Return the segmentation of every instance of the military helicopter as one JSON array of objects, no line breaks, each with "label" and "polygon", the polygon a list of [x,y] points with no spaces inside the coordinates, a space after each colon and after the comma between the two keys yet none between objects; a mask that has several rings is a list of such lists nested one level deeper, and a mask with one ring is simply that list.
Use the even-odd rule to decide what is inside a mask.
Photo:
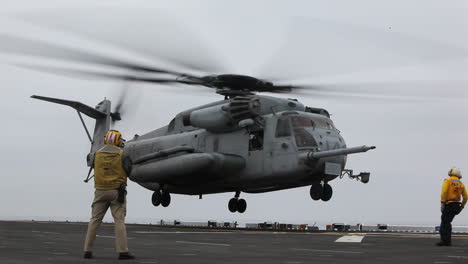
[{"label": "military helicopter", "polygon": [[[85,62],[128,69],[128,74],[74,70],[44,66],[33,66],[37,70],[58,73],[70,73],[128,81],[164,84],[179,84],[203,86],[215,89],[224,99],[180,112],[167,125],[144,134],[135,136],[126,142],[124,149],[124,167],[128,174],[129,179],[154,192],[151,198],[152,205],[166,207],[170,205],[172,194],[197,195],[201,198],[207,194],[231,192],[235,195],[228,203],[229,212],[245,213],[248,203],[239,197],[241,193],[262,193],[306,186],[310,186],[310,195],[313,200],[330,201],[333,191],[330,182],[337,178],[349,177],[367,183],[370,177],[370,172],[362,172],[356,175],[346,167],[347,155],[372,150],[375,146],[348,147],[341,133],[335,126],[327,109],[306,106],[295,99],[287,99],[257,94],[263,92],[275,93],[290,92],[307,86],[277,85],[270,81],[244,75],[226,74],[200,76],[143,65],[103,56],[80,53],[73,58]],[[91,148],[87,158],[87,164],[90,168],[87,181],[91,175],[94,154],[104,143],[104,137],[113,122],[121,120],[120,110],[121,102],[117,103],[116,109],[112,111],[110,100],[105,99],[93,107],[74,101],[33,95],[32,98],[68,106],[76,109],[91,143]],[[81,113],[95,120],[94,134],[90,134]]]}]

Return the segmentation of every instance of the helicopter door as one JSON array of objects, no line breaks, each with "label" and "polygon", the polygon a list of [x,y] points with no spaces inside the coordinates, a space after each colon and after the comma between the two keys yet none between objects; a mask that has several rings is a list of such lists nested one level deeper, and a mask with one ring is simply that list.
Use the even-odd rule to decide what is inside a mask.
[{"label": "helicopter door", "polygon": [[276,122],[273,139],[271,144],[272,148],[271,152],[272,156],[271,160],[272,164],[269,167],[272,169],[271,174],[274,176],[278,175],[279,176],[290,173],[294,169],[290,166],[295,163],[296,152],[292,137],[291,124],[289,117],[279,117]]},{"label": "helicopter door", "polygon": [[251,130],[249,133],[248,155],[249,165],[250,169],[253,174],[258,176],[263,174],[264,166],[264,128],[256,128],[255,130]]},{"label": "helicopter door", "polygon": [[264,129],[256,131],[251,131],[249,135],[249,151],[259,151],[263,150],[264,134]]}]

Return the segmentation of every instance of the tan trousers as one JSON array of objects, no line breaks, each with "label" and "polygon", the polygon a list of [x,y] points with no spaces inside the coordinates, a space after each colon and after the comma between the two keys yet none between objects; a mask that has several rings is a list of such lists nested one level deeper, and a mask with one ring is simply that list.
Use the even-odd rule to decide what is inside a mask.
[{"label": "tan trousers", "polygon": [[118,192],[116,189],[108,190],[95,189],[95,196],[92,205],[92,216],[89,223],[84,247],[84,251],[92,251],[93,246],[97,231],[102,222],[102,220],[106,213],[109,206],[115,223],[116,252],[128,252],[127,243],[127,237],[125,224],[126,208],[126,201],[122,204],[117,201],[118,196]]}]

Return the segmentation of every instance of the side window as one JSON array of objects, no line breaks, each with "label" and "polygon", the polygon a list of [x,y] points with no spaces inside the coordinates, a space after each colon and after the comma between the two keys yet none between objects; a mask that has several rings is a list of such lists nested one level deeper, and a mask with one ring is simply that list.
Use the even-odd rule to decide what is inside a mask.
[{"label": "side window", "polygon": [[275,133],[275,137],[286,137],[291,136],[291,130],[290,123],[288,118],[281,118],[279,119],[278,119]]}]

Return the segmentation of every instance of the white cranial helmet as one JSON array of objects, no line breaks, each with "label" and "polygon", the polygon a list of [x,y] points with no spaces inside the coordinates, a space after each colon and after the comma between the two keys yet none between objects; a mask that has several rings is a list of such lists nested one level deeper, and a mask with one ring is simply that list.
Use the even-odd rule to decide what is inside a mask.
[{"label": "white cranial helmet", "polygon": [[448,175],[451,176],[455,176],[461,178],[462,176],[461,177],[461,172],[459,168],[455,167],[453,167],[449,170]]}]

